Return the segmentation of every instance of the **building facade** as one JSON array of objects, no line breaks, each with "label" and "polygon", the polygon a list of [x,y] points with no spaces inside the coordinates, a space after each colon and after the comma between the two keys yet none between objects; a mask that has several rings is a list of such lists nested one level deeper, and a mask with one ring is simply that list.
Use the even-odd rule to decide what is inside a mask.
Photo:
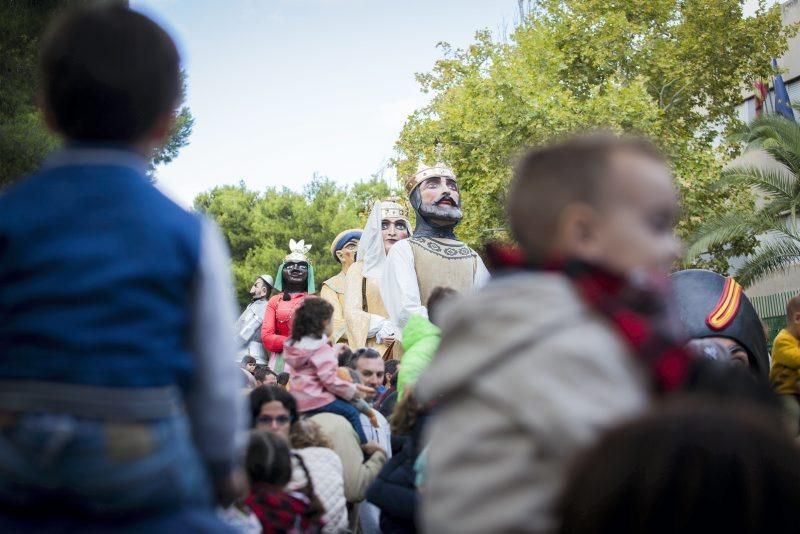
[{"label": "building facade", "polygon": [[[800,265],[784,273],[769,277],[754,284],[746,290],[769,332],[767,337],[771,340],[786,323],[785,305],[788,300],[800,292]],[[800,33],[789,40],[787,53],[776,60],[789,93],[790,101],[794,103],[800,103]],[[752,88],[748,88],[743,91],[743,102],[737,109],[739,119],[745,122],[749,122],[756,118],[756,99]],[[768,166],[774,161],[761,151],[751,151],[731,162],[731,166],[749,165]],[[781,5],[783,24],[789,25],[800,21],[800,0],[791,0]],[[774,110],[774,93],[771,88],[765,106],[768,114]],[[800,121],[800,113],[796,115]],[[764,239],[770,239],[767,235]]]}]

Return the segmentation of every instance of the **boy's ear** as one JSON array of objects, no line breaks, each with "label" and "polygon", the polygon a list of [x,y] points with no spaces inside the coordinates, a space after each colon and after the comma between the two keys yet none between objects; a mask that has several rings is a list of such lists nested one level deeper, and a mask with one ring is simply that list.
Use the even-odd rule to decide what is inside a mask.
[{"label": "boy's ear", "polygon": [[153,156],[154,152],[165,144],[169,138],[176,120],[175,114],[171,112],[157,119],[151,129],[137,142],[134,145],[140,153],[149,158]]},{"label": "boy's ear", "polygon": [[53,112],[47,104],[43,91],[39,90],[36,95],[36,102],[42,114],[43,119],[46,126],[51,132],[60,135],[60,130]]},{"label": "boy's ear", "polygon": [[559,247],[564,254],[581,259],[591,259],[597,255],[597,214],[594,208],[584,203],[575,203],[565,206],[559,218],[559,241],[561,242]]},{"label": "boy's ear", "polygon": [[792,321],[796,324],[800,324],[800,312],[795,312],[794,314],[793,312]]},{"label": "boy's ear", "polygon": [[157,120],[149,135],[152,143],[155,147],[159,147],[166,143],[170,136],[176,120],[176,115],[172,112],[166,114]]}]

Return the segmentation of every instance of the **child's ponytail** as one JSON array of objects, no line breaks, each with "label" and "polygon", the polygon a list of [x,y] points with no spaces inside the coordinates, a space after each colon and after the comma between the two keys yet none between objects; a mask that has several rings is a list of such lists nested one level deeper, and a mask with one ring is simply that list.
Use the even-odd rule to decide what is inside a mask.
[{"label": "child's ponytail", "polygon": [[310,504],[304,514],[304,516],[310,521],[317,524],[321,522],[326,511],[323,505],[316,495],[312,479],[303,459],[299,454],[292,452],[292,454],[297,461],[304,472],[307,482],[307,483],[301,491],[307,498]]}]

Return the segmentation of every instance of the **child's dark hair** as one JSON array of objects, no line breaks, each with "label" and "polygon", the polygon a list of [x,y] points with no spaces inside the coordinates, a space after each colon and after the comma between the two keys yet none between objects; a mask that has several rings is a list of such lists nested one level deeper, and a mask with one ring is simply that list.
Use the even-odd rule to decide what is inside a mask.
[{"label": "child's dark hair", "polygon": [[345,346],[338,354],[338,367],[348,367],[353,357],[353,351],[349,346]]},{"label": "child's dark hair", "polygon": [[743,401],[761,408],[765,416],[770,414],[775,422],[776,426],[780,426],[783,413],[779,397],[770,386],[766,379],[753,374],[749,369],[733,365],[728,362],[724,362],[702,358],[693,359],[680,390],[691,394],[704,396],[723,403],[728,402]]},{"label": "child's dark hair", "polygon": [[698,397],[676,397],[638,419],[610,431],[579,458],[566,482],[558,508],[561,534],[577,534],[603,532],[625,533],[716,532],[760,533],[794,530],[796,521],[795,503],[800,499],[800,452],[789,433],[758,405],[747,401],[728,399],[724,401]]},{"label": "child's dark hair", "polygon": [[307,297],[300,306],[296,309],[293,320],[292,328],[291,339],[295,341],[299,341],[304,337],[321,338],[325,331],[327,322],[331,320],[333,312],[333,307],[328,302],[321,298],[315,297]]},{"label": "child's dark hair", "polygon": [[253,364],[257,363],[257,361],[255,357],[248,355],[247,355],[242,358],[241,363],[242,366],[245,366],[249,364]]},{"label": "child's dark hair", "polygon": [[250,484],[263,483],[283,487],[290,481],[292,470],[290,453],[288,444],[283,438],[269,432],[253,430],[249,434],[249,441],[246,454],[245,463],[247,475]]},{"label": "child's dark hair", "polygon": [[385,375],[392,375],[391,380],[389,386],[396,387],[398,379],[398,370],[400,363],[400,361],[396,359],[390,359],[385,362]]},{"label": "child's dark hair", "polygon": [[304,494],[308,501],[308,507],[302,514],[313,522],[320,522],[326,510],[315,493],[313,481],[303,459],[299,454],[291,453],[287,442],[279,436],[270,432],[253,430],[249,434],[249,441],[245,460],[245,464],[248,480],[251,485],[258,483],[267,484],[283,488],[290,482],[292,473],[292,465],[291,458],[294,457],[305,474],[306,484],[300,491]]},{"label": "child's dark hair", "polygon": [[273,375],[277,376],[267,365],[261,364],[263,365],[257,365],[253,374],[257,381],[263,382],[266,379],[267,375]]},{"label": "child's dark hair", "polygon": [[70,140],[97,142],[133,143],[140,140],[156,126],[159,120],[174,110],[181,92],[180,59],[175,44],[168,34],[153,21],[121,4],[108,2],[97,6],[77,9],[67,13],[50,26],[43,39],[40,53],[39,72],[44,105],[57,131]]},{"label": "child's dark hair", "polygon": [[277,383],[281,386],[286,386],[288,383],[291,377],[290,373],[286,372],[282,372],[277,375]]}]

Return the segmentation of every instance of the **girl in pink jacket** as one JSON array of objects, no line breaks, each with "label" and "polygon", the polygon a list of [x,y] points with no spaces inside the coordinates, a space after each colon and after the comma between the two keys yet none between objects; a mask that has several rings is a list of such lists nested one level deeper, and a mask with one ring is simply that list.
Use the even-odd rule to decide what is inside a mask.
[{"label": "girl in pink jacket", "polygon": [[292,326],[291,338],[284,343],[283,354],[287,364],[293,369],[290,391],[296,399],[299,411],[308,415],[321,412],[328,412],[343,416],[351,423],[357,433],[362,444],[366,443],[367,439],[362,426],[358,409],[348,401],[359,399],[362,393],[374,393],[371,388],[343,380],[337,376],[338,360],[334,350],[328,343],[325,334],[332,318],[333,308],[328,302],[320,298],[309,297],[296,309]]}]

